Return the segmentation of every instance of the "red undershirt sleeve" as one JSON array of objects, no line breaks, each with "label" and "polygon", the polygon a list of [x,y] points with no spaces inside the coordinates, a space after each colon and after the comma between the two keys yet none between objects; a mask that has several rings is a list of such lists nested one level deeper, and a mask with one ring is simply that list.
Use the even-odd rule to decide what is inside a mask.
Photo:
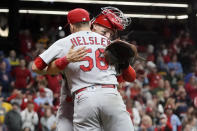
[{"label": "red undershirt sleeve", "polygon": [[122,72],[122,76],[125,81],[132,82],[136,79],[136,73],[134,69],[130,66],[129,67],[123,70]]},{"label": "red undershirt sleeve", "polygon": [[55,60],[55,64],[56,66],[59,70],[63,70],[69,63],[66,57],[61,57],[63,58],[59,58]]},{"label": "red undershirt sleeve", "polygon": [[38,57],[34,60],[35,66],[36,64],[37,69],[42,70],[48,65],[43,61],[44,60],[40,57]]}]

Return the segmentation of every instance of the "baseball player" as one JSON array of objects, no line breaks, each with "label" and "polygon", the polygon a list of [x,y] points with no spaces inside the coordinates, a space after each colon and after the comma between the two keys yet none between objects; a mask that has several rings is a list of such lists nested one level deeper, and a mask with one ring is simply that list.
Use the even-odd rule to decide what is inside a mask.
[{"label": "baseball player", "polygon": [[[72,34],[66,38],[62,39],[57,42],[60,47],[65,46],[65,49],[62,49],[59,53],[61,57],[52,62],[48,69],[48,73],[59,72],[63,70],[67,77],[69,87],[71,87],[71,93],[75,96],[74,103],[74,113],[73,117],[74,131],[87,131],[91,130],[96,131],[100,131],[102,126],[105,131],[118,131],[122,130],[127,131],[132,131],[134,130],[129,114],[126,110],[124,103],[117,89],[118,82],[117,81],[115,68],[109,67],[102,56],[100,55],[104,50],[107,45],[110,44],[108,39],[96,33],[91,32],[87,23],[82,23],[81,20],[89,20],[88,14],[82,15],[83,10],[79,9],[74,9],[68,13],[68,20],[70,24],[70,29],[73,34]],[[83,61],[78,62],[74,63],[69,63],[66,56],[69,50],[73,46],[77,49],[81,47],[86,46],[88,54],[84,57]]]},{"label": "baseball player", "polygon": [[[62,88],[61,91],[60,103],[60,107],[58,111],[57,118],[58,116],[58,123],[57,127],[58,131],[65,131],[63,130],[71,131],[72,129],[72,118],[73,106],[72,101],[68,96],[69,90],[65,88]],[[93,29],[92,30],[101,34],[109,38],[110,37],[114,34],[115,29],[117,29],[117,27],[112,25],[110,21],[112,19],[107,18],[107,15],[103,13],[101,13],[95,20],[93,25]],[[39,59],[38,57],[35,63],[37,67],[35,68],[39,67],[40,69],[36,69],[38,70],[42,70],[41,68],[42,68],[46,66],[46,65],[43,61],[39,61],[43,59]],[[81,59],[79,59],[77,60],[76,58],[80,58],[81,57],[77,57],[79,55],[79,51],[81,50],[74,51],[73,49],[73,55],[74,53],[76,57],[75,58],[76,59],[72,61],[77,61]],[[130,78],[130,82],[131,80],[132,82],[135,77],[136,76],[132,74],[132,76],[131,77],[127,77],[125,78]],[[49,55],[54,55],[52,54],[51,54]],[[128,70],[127,73],[128,75]],[[73,59],[72,57],[71,59]],[[71,60],[70,62],[72,62]],[[40,64],[42,65],[39,65]]]}]

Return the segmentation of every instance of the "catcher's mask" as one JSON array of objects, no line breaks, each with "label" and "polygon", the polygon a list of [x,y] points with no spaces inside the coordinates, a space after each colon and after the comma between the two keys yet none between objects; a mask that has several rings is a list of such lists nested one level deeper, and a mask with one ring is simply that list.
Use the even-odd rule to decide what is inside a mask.
[{"label": "catcher's mask", "polygon": [[95,18],[92,21],[93,24],[99,24],[116,32],[118,31],[116,30],[122,30],[126,28],[130,23],[131,22],[128,18],[124,16],[123,12],[118,9],[114,7],[105,7],[100,9],[103,11]]}]

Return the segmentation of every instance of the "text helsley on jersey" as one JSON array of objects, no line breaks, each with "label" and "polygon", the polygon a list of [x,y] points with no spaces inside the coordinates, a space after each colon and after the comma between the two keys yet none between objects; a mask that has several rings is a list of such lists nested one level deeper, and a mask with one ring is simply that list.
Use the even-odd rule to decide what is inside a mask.
[{"label": "text helsley on jersey", "polygon": [[70,40],[74,46],[87,45],[101,45],[105,47],[109,44],[110,44],[110,42],[107,38],[103,37],[97,38],[99,37],[77,37],[70,39]]}]

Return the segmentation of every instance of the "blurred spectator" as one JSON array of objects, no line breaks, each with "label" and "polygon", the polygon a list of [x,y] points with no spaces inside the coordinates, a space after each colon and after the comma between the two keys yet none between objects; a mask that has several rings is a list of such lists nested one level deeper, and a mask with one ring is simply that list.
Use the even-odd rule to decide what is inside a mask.
[{"label": "blurred spectator", "polygon": [[177,87],[178,82],[180,78],[179,77],[176,73],[175,69],[173,68],[171,69],[170,69],[168,74],[167,74],[166,78],[170,83],[173,89],[176,89]]},{"label": "blurred spectator", "polygon": [[137,70],[136,71],[136,78],[135,82],[137,82],[141,88],[142,88],[144,84],[148,84],[149,81],[148,80],[145,72],[144,69],[139,69]]},{"label": "blurred spectator", "polygon": [[27,91],[26,92],[26,93],[22,101],[21,108],[21,110],[24,110],[27,106],[29,102],[32,102],[34,105],[34,111],[37,112],[39,107],[37,103],[34,102],[35,95],[34,95],[33,91],[29,90]]},{"label": "blurred spectator", "polygon": [[171,56],[171,60],[172,61],[168,62],[168,69],[171,70],[169,69],[174,69],[176,74],[176,75],[181,76],[183,75],[183,71],[181,63],[177,61],[178,59],[177,60],[177,56],[178,55],[174,54]]},{"label": "blurred spectator", "polygon": [[152,100],[152,95],[150,91],[150,86],[146,84],[147,85],[144,85],[141,91],[141,96],[145,97],[143,98],[146,99],[148,102],[148,100]]},{"label": "blurred spectator", "polygon": [[[7,128],[6,123],[5,125],[4,121],[0,120],[0,131],[8,131]],[[0,109],[0,111],[1,111],[1,110]],[[1,112],[1,114],[2,114],[2,113]],[[2,116],[1,115],[1,117],[2,117]]]},{"label": "blurred spectator", "polygon": [[189,96],[193,101],[194,99],[197,95],[197,89],[196,76],[195,78],[194,74],[191,74],[188,78],[189,82],[187,84],[186,82],[185,88]]},{"label": "blurred spectator", "polygon": [[47,104],[53,105],[51,104],[53,100],[53,93],[51,89],[47,88],[48,83],[47,82],[46,77],[42,76],[38,76],[37,79],[38,84],[37,82],[38,90],[41,92],[37,93],[38,98],[41,94],[41,93],[45,93],[49,103]]},{"label": "blurred spectator", "polygon": [[[170,62],[170,59],[171,59],[170,56],[168,49],[166,48],[162,50],[162,55],[163,55],[164,63],[167,64],[168,62]],[[167,68],[165,67],[165,68]],[[165,65],[166,66],[166,65]]]},{"label": "blurred spectator", "polygon": [[158,79],[158,84],[157,88],[156,88],[151,91],[152,95],[158,97],[159,100],[164,101],[164,92],[165,90],[164,85],[164,81],[165,80],[161,79],[159,81]]},{"label": "blurred spectator", "polygon": [[0,62],[4,61],[6,64],[6,72],[10,72],[11,71],[11,67],[8,60],[5,58],[4,53],[4,52],[0,50]]},{"label": "blurred spectator", "polygon": [[52,110],[49,106],[49,108],[46,108],[45,111],[45,115],[42,117],[41,118],[42,131],[55,131],[56,127],[56,119],[54,115],[52,114]]},{"label": "blurred spectator", "polygon": [[38,123],[38,115],[34,110],[34,103],[32,102],[28,102],[27,108],[21,112],[22,122],[23,125],[22,126],[23,131],[26,127],[27,128],[26,131],[29,127],[30,131],[35,131],[35,128]]},{"label": "blurred spectator", "polygon": [[193,116],[189,118],[184,128],[184,131],[195,131],[197,128],[197,120],[195,116]]},{"label": "blurred spectator", "polygon": [[38,55],[45,51],[45,47],[46,48],[44,44],[39,42],[37,42],[35,46],[35,51],[34,52]]},{"label": "blurred spectator", "polygon": [[171,96],[166,100],[165,106],[163,107],[168,107],[166,105],[171,105],[169,107],[172,107],[172,110],[175,110],[176,108],[175,102],[175,98],[172,96]]},{"label": "blurred spectator", "polygon": [[191,70],[191,72],[187,74],[184,78],[184,82],[187,83],[188,83],[191,75],[194,75],[196,78],[196,82],[197,80],[197,61],[192,61]]},{"label": "blurred spectator", "polygon": [[154,129],[152,125],[152,120],[150,116],[146,115],[145,114],[142,118],[142,122],[138,131],[154,131]]},{"label": "blurred spectator", "polygon": [[184,81],[186,84],[189,83],[191,77],[195,77],[196,80],[197,78],[194,72],[188,74],[184,77]]},{"label": "blurred spectator", "polygon": [[4,98],[1,96],[0,97],[0,123],[4,123],[4,121],[6,113],[10,111],[11,109],[12,111],[12,105],[9,103],[3,101]]},{"label": "blurred spectator", "polygon": [[31,74],[31,73],[26,67],[26,63],[25,59],[21,58],[20,61],[20,66],[15,68],[14,70],[13,68],[12,74],[15,79],[15,88],[16,88],[23,91],[23,92],[27,91],[25,90],[31,88],[31,87],[33,84],[33,80]]},{"label": "blurred spectator", "polygon": [[194,41],[190,38],[190,34],[191,33],[187,32],[183,35],[185,36],[181,39],[181,45],[182,47],[186,47],[192,45],[194,45]]},{"label": "blurred spectator", "polygon": [[151,100],[146,101],[146,106],[145,111],[146,115],[150,116],[152,119],[153,124],[155,124],[155,122],[157,118],[156,119],[156,115],[157,111],[158,113],[156,104],[158,100],[156,97]]},{"label": "blurred spectator", "polygon": [[[172,90],[170,82],[168,80],[164,80],[164,86],[165,90],[169,90],[167,91],[172,92],[174,90]],[[171,92],[171,94],[172,94],[172,93]]]},{"label": "blurred spectator", "polygon": [[172,127],[171,123],[167,120],[167,116],[165,114],[161,114],[159,120],[159,124],[155,129],[154,131],[172,131]]},{"label": "blurred spectator", "polygon": [[148,45],[147,50],[147,59],[146,57],[147,61],[151,61],[154,62],[155,61],[154,50],[154,46],[152,45]]},{"label": "blurred spectator", "polygon": [[13,109],[6,114],[5,119],[5,124],[7,125],[8,131],[21,131],[22,127],[22,119],[20,113],[20,107],[18,103],[13,103],[12,105]]},{"label": "blurred spectator", "polygon": [[10,64],[12,68],[18,66],[19,66],[19,58],[16,57],[16,51],[15,50],[11,50],[9,53],[9,55],[7,59],[8,59],[9,63]]},{"label": "blurred spectator", "polygon": [[62,80],[62,76],[60,74],[58,75],[52,75],[54,76],[50,75],[45,75],[48,85],[48,88],[52,90],[54,94],[55,93],[60,93],[61,84]]},{"label": "blurred spectator", "polygon": [[9,71],[8,73],[6,70],[6,64],[3,60],[1,63],[0,61],[0,83],[2,88],[1,91],[1,95],[5,98],[6,98],[10,95],[10,91],[11,91],[14,85],[14,82]]},{"label": "blurred spectator", "polygon": [[176,113],[180,116],[181,120],[183,120],[187,112],[189,106],[192,104],[190,99],[187,95],[186,91],[185,91],[184,87],[180,87],[176,93],[176,97],[177,95],[176,100]]},{"label": "blurred spectator", "polygon": [[169,122],[170,122],[173,128],[173,131],[181,131],[182,129],[181,121],[180,120],[178,116],[173,113],[173,109],[172,105],[168,104],[167,104],[165,108],[165,112]]},{"label": "blurred spectator", "polygon": [[46,36],[46,32],[45,34],[41,34],[43,35],[39,38],[38,43],[43,44],[41,45],[37,48],[42,49],[44,46],[44,48],[48,48],[47,47],[49,43],[49,39],[47,35]]},{"label": "blurred spectator", "polygon": [[188,109],[184,118],[182,121],[184,126],[188,123],[189,119],[193,117],[194,115],[196,119],[196,117],[195,110],[193,106],[190,106]]},{"label": "blurred spectator", "polygon": [[167,66],[164,59],[162,55],[162,52],[158,52],[157,55],[156,63],[158,66],[159,71],[167,71]]},{"label": "blurred spectator", "polygon": [[27,67],[30,71],[33,78],[35,79],[38,74],[32,71],[32,66],[34,62],[34,60],[40,53],[41,55],[41,52],[37,52],[37,50],[33,50],[31,55],[32,55],[30,59],[29,57],[29,62],[27,63]]},{"label": "blurred spectator", "polygon": [[180,40],[181,40],[180,36],[178,37],[176,37],[173,41],[171,45],[171,47],[172,53],[177,54],[181,53],[180,52]]},{"label": "blurred spectator", "polygon": [[147,68],[148,67],[150,72],[148,73],[147,77],[149,81],[150,88],[153,89],[158,87],[158,82],[161,78],[162,77],[158,74],[156,65],[152,62],[149,61],[147,64]]},{"label": "blurred spectator", "polygon": [[20,32],[19,38],[20,42],[20,47],[22,55],[27,57],[28,55],[29,57],[29,54],[32,50],[34,46],[34,45],[30,31],[27,29],[25,30]]},{"label": "blurred spectator", "polygon": [[39,96],[33,100],[40,106],[43,106],[44,104],[48,104],[52,106],[52,100],[47,97],[46,93],[45,88],[40,88],[39,91]]},{"label": "blurred spectator", "polygon": [[129,86],[131,87],[128,87],[127,92],[126,92],[128,97],[131,99],[133,99],[139,95],[141,90],[140,84],[136,81],[134,82]]},{"label": "blurred spectator", "polygon": [[11,94],[10,97],[7,98],[7,100],[8,102],[13,103],[14,102],[19,104],[20,106],[22,103],[23,95],[20,90],[14,89]]}]

